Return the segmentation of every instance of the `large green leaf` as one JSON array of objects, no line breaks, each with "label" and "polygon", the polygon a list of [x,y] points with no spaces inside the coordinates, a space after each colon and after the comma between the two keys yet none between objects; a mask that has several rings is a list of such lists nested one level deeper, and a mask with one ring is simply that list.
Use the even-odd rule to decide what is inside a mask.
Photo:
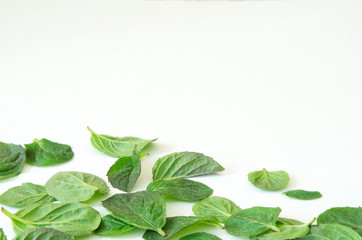
[{"label": "large green leaf", "polygon": [[152,142],[158,139],[147,140],[135,137],[113,137],[108,135],[98,134],[93,131],[88,127],[88,129],[91,133],[91,142],[94,147],[100,151],[112,157],[119,158],[132,155],[135,148],[138,152],[142,152],[142,150],[146,148]]},{"label": "large green leaf", "polygon": [[92,174],[72,171],[74,172],[59,172],[54,175],[49,179],[45,185],[45,189],[47,193],[51,196],[64,203],[75,202],[81,202],[89,200],[97,191],[102,194],[108,193],[108,187],[104,180]]},{"label": "large green leaf", "polygon": [[132,188],[135,184],[141,172],[141,164],[140,159],[138,153],[134,150],[132,155],[119,158],[111,167],[107,173],[108,179],[112,186],[126,192],[130,192]]},{"label": "large green leaf", "polygon": [[228,233],[232,235],[239,236],[244,236],[253,237],[263,233],[269,230],[280,231],[276,226],[277,218],[281,211],[281,208],[256,207],[252,208],[244,209],[228,218],[226,222],[225,227]]},{"label": "large green leaf", "polygon": [[147,186],[147,190],[156,191],[162,195],[166,195],[171,196],[180,200],[189,201],[198,201],[204,199],[208,197],[212,194],[213,190],[204,184],[186,179],[173,179],[169,180],[160,180],[152,183]]},{"label": "large green leaf", "polygon": [[52,197],[47,194],[44,187],[43,186],[30,183],[24,183],[20,186],[18,186],[8,189],[7,191],[0,195],[0,203],[6,205],[16,207],[24,207],[34,203],[46,203],[55,201],[56,199]]},{"label": "large green leaf", "polygon": [[59,231],[52,228],[49,228],[43,227],[41,228],[33,228],[21,233],[14,238],[13,240],[71,240],[75,238],[71,235],[64,232]]},{"label": "large green leaf", "polygon": [[194,234],[187,235],[179,239],[180,240],[222,240],[222,239],[216,236],[209,233],[203,232],[198,232],[196,233],[192,233]]},{"label": "large green leaf", "polygon": [[212,196],[201,201],[194,205],[192,209],[195,215],[198,216],[209,217],[213,217],[217,219],[220,223],[225,223],[228,218],[233,215],[241,211],[241,208],[236,205],[235,203],[228,199],[221,197],[216,196]]},{"label": "large green leaf", "polygon": [[96,234],[103,235],[114,235],[126,232],[131,230],[135,227],[128,224],[116,217],[112,215],[107,215],[103,217],[101,222],[98,228],[95,232]]},{"label": "large green leaf", "polygon": [[20,174],[23,168],[26,156],[25,151],[23,147],[19,145],[11,144],[0,142],[0,180],[3,179],[16,176]]},{"label": "large green leaf", "polygon": [[26,160],[29,164],[37,166],[44,166],[57,164],[65,162],[72,159],[74,155],[73,151],[69,145],[57,143],[44,138],[40,140],[36,139],[30,144],[25,144],[26,154]]},{"label": "large green leaf", "polygon": [[7,240],[7,238],[2,229],[0,227],[0,240]]},{"label": "large green leaf", "polygon": [[165,234],[162,229],[166,222],[166,208],[165,199],[161,195],[156,192],[146,190],[138,192],[125,194],[117,194],[109,198],[102,202],[104,207],[113,215],[118,218],[131,225],[141,228],[154,230],[163,235]]},{"label": "large green leaf", "polygon": [[33,204],[26,207],[13,214],[2,208],[2,211],[12,220],[15,232],[18,234],[31,228],[38,227],[49,227],[65,232],[74,236],[80,236],[89,234],[96,229],[97,229],[101,221],[101,216],[97,211],[87,205],[79,203],[43,203],[41,204]]},{"label": "large green leaf", "polygon": [[318,216],[317,221],[318,224],[330,224],[335,223],[347,226],[355,230],[362,236],[362,208],[360,207],[335,207],[337,208],[332,208],[327,210]]},{"label": "large green leaf", "polygon": [[289,197],[302,200],[310,200],[320,198],[322,197],[322,194],[320,192],[316,191],[310,191],[302,190],[298,189],[300,190],[292,190],[282,193]]},{"label": "large green leaf", "polygon": [[248,180],[255,186],[262,189],[271,190],[278,190],[283,188],[288,184],[289,180],[289,174],[284,171],[268,171],[264,168],[263,170],[259,171],[250,172],[248,175]]},{"label": "large green leaf", "polygon": [[362,240],[362,238],[357,232],[350,228],[339,224],[323,224],[319,225],[314,227],[312,227],[310,233],[306,236],[299,239],[300,240]]},{"label": "large green leaf", "polygon": [[171,217],[167,218],[166,224],[163,228],[162,230],[166,233],[166,236],[161,236],[158,232],[150,230],[147,230],[143,236],[143,239],[150,240],[162,240],[167,239],[171,237],[185,229],[194,225],[204,223],[210,224],[214,224],[216,223],[207,218],[192,216],[179,216],[175,217]]},{"label": "large green leaf", "polygon": [[224,168],[210,157],[204,155],[204,154],[192,152],[180,152],[167,155],[157,160],[152,170],[153,174],[153,181],[162,180],[167,180],[179,178],[183,178],[190,177],[218,172],[224,170]]}]

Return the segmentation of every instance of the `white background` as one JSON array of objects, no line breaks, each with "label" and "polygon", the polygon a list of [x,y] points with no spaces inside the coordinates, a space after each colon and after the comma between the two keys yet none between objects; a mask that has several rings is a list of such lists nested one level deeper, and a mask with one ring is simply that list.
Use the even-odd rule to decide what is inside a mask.
[{"label": "white background", "polygon": [[[90,143],[87,125],[97,132],[117,136],[135,136],[145,138],[159,138],[150,151],[151,155],[142,162],[142,175],[133,190],[144,190],[152,178],[150,169],[159,157],[177,151],[196,151],[211,156],[226,168],[221,174],[194,178],[214,188],[214,195],[230,198],[243,208],[255,206],[282,207],[282,216],[308,221],[330,207],[345,206],[357,206],[361,204],[362,114],[362,1],[354,0],[158,1],[116,0],[105,1],[75,0],[0,0],[0,141],[19,144],[30,143],[35,138],[44,138],[71,145],[75,153],[74,159],[66,164],[43,168],[26,165],[20,176],[0,181],[0,192],[25,182],[44,184],[50,176],[59,171],[74,170],[92,173],[106,179],[106,172],[115,160],[95,150]],[[257,189],[248,182],[247,173],[264,168],[288,171],[291,179],[287,189],[320,190],[324,198],[311,201],[294,200],[282,195],[282,191],[268,192]],[[168,201],[167,216],[192,215],[192,204]],[[14,235],[9,219],[0,213],[0,225],[11,240]],[[202,230],[214,233],[224,239],[237,239],[218,229],[203,226]],[[142,229],[122,235],[126,239],[141,239]],[[105,215],[99,199],[90,203]],[[91,235],[90,239],[110,239]],[[13,213],[17,209],[4,206]],[[113,189],[109,196],[120,191]]]}]

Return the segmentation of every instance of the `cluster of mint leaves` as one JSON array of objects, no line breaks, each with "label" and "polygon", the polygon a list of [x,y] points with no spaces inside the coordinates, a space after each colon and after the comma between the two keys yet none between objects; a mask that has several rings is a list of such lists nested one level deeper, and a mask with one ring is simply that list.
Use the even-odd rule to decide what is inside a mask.
[{"label": "cluster of mint leaves", "polygon": [[[0,195],[0,204],[22,208],[14,214],[2,208],[3,213],[7,215],[12,221],[17,240],[24,239],[30,240],[41,239],[71,239],[93,233],[101,235],[118,235],[136,228],[146,229],[142,239],[150,240],[175,239],[184,229],[201,224],[208,224],[225,229],[231,235],[255,239],[281,240],[286,239],[317,240],[332,240],[362,240],[362,209],[350,207],[331,208],[318,216],[316,225],[312,225],[315,219],[307,223],[279,217],[281,209],[268,207],[254,207],[242,209],[229,199],[217,196],[212,196],[213,190],[206,185],[187,178],[224,171],[223,167],[209,156],[194,152],[181,152],[169,154],[157,160],[152,169],[153,180],[144,191],[131,192],[141,172],[141,159],[149,154],[142,152],[157,139],[149,140],[132,137],[115,137],[98,134],[88,128],[91,133],[91,143],[98,150],[117,159],[106,174],[112,186],[127,193],[116,194],[101,202],[110,214],[102,218],[98,211],[84,203],[93,197],[96,193],[106,194],[110,191],[105,181],[93,174],[73,171],[69,172],[58,172],[47,181],[44,186],[28,183],[10,189]],[[13,169],[20,162],[24,163],[26,157],[34,159],[38,166],[49,165],[69,160],[69,147],[60,148],[53,142],[44,139],[34,141],[33,146],[26,148],[32,153],[26,153],[22,146],[0,143],[0,173],[8,177],[18,175],[21,171],[17,170],[8,175],[4,174],[4,166],[14,160]],[[256,187],[268,190],[278,190],[283,188],[289,183],[289,175],[284,171],[270,172],[265,169],[249,173],[248,179]],[[166,196],[183,201],[197,202],[192,209],[196,216],[186,216],[166,217]],[[283,194],[294,198],[307,200],[321,197],[320,193],[315,191],[291,190]],[[178,239],[183,240],[216,240],[221,238],[205,232],[197,232]],[[7,239],[0,228],[0,240]],[[68,160],[59,160],[59,156],[62,156]]]}]

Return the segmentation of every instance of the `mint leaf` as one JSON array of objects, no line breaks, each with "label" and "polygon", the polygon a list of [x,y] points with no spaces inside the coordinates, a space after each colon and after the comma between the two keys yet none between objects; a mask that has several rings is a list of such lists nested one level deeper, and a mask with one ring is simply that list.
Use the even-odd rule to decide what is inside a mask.
[{"label": "mint leaf", "polygon": [[362,240],[362,238],[357,232],[350,228],[339,224],[320,224],[322,225],[314,226],[312,227],[310,233],[306,236],[299,239],[300,240]]},{"label": "mint leaf", "polygon": [[129,231],[133,229],[135,227],[128,224],[116,217],[112,215],[107,215],[103,217],[99,226],[95,233],[101,235],[115,235]]},{"label": "mint leaf", "polygon": [[273,171],[269,172],[264,168],[263,170],[259,171],[255,171],[248,174],[248,180],[255,186],[262,189],[271,190],[278,190],[283,188],[288,184],[289,180],[289,174],[284,171]]},{"label": "mint leaf", "polygon": [[291,191],[284,192],[282,193],[289,197],[302,200],[310,200],[320,198],[322,197],[322,194],[320,192],[316,191],[297,190],[296,190],[289,190]]},{"label": "mint leaf", "polygon": [[220,238],[216,236],[209,233],[203,232],[198,232],[196,233],[192,233],[194,234],[187,235],[179,239],[180,240],[221,240]]},{"label": "mint leaf", "polygon": [[52,228],[48,228],[45,227],[41,228],[33,228],[27,231],[23,232],[16,236],[13,240],[71,240],[75,238],[71,235],[64,232],[59,231]]},{"label": "mint leaf", "polygon": [[25,151],[23,147],[19,145],[11,144],[0,142],[0,180],[3,179],[12,177],[16,176],[20,174],[23,168],[26,156]]}]

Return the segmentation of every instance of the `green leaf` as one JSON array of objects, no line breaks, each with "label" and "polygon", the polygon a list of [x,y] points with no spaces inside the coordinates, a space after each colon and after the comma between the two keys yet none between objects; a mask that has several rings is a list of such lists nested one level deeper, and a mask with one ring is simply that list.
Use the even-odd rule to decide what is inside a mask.
[{"label": "green leaf", "polygon": [[179,239],[180,240],[222,240],[222,239],[216,236],[209,233],[203,232],[198,232],[196,233],[192,233],[194,234],[187,235]]},{"label": "green leaf", "polygon": [[75,238],[71,235],[64,232],[59,231],[52,228],[49,228],[43,227],[41,228],[33,228],[21,233],[14,238],[13,240],[71,240]]},{"label": "green leaf", "polygon": [[19,207],[24,207],[34,203],[46,203],[56,201],[54,200],[57,200],[50,196],[45,192],[45,188],[43,186],[30,183],[24,183],[20,186],[19,186],[11,188],[2,194],[0,196],[0,203],[8,206]]},{"label": "green leaf", "polygon": [[21,209],[17,213],[13,214],[2,208],[3,213],[9,217],[12,220],[15,233],[19,234],[21,232],[36,227],[49,227],[65,232],[74,236],[81,236],[90,234],[93,231],[98,228],[101,221],[101,216],[97,211],[87,205],[79,203],[43,203],[41,204],[33,204]]},{"label": "green leaf", "polygon": [[305,224],[297,225],[283,225],[279,227],[280,231],[281,232],[273,232],[271,231],[258,237],[257,239],[264,240],[283,240],[299,238],[304,236],[308,234],[310,225],[316,220],[314,219],[310,222]]},{"label": "green leaf", "polygon": [[95,232],[96,234],[103,235],[115,235],[132,230],[135,227],[133,226],[128,224],[116,217],[112,215],[107,215],[103,217],[101,222],[98,228]]},{"label": "green leaf", "polygon": [[153,174],[153,181],[162,180],[168,180],[173,179],[190,177],[218,172],[224,170],[224,168],[210,157],[204,155],[204,154],[192,152],[180,152],[167,155],[157,160],[152,170]]},{"label": "green leaf", "polygon": [[93,131],[88,127],[88,129],[91,133],[91,142],[94,147],[98,150],[112,157],[119,158],[132,155],[135,148],[136,148],[137,152],[141,152],[151,143],[158,139],[147,140],[135,137],[114,137],[107,135],[98,134]]},{"label": "green leaf", "polygon": [[232,235],[239,236],[246,236],[253,237],[263,233],[269,230],[280,231],[276,226],[276,222],[277,218],[281,211],[281,208],[256,207],[252,208],[244,209],[228,218],[225,225],[227,232]]},{"label": "green leaf", "polygon": [[228,218],[233,215],[241,211],[241,208],[236,205],[235,203],[228,199],[221,197],[216,196],[212,196],[212,197],[207,198],[194,205],[192,209],[194,213],[196,216],[209,217],[214,217],[221,223],[225,223]]},{"label": "green leaf", "polygon": [[318,224],[330,224],[335,223],[347,226],[355,230],[362,236],[362,208],[360,207],[335,207],[337,208],[332,208],[327,210],[318,216],[317,221]]},{"label": "green leaf", "polygon": [[57,143],[44,138],[40,140],[36,139],[30,144],[25,144],[26,154],[26,159],[27,163],[37,166],[44,166],[53,165],[65,162],[70,160],[73,158],[74,154],[70,146],[69,145]]},{"label": "green leaf", "polygon": [[20,174],[23,168],[26,156],[25,151],[23,147],[19,145],[11,144],[0,142],[0,180],[3,179],[12,177],[16,176]]},{"label": "green leaf", "polygon": [[306,236],[299,239],[300,240],[362,240],[362,238],[357,232],[350,228],[339,224],[320,224],[322,225],[314,226],[312,227],[310,233]]},{"label": "green leaf", "polygon": [[2,229],[0,227],[0,240],[7,240],[7,238]]},{"label": "green leaf", "polygon": [[283,188],[287,186],[289,179],[288,173],[284,171],[273,171],[269,172],[264,168],[263,170],[259,171],[255,171],[248,174],[248,180],[255,186],[262,189],[271,190],[278,190]]},{"label": "green leaf", "polygon": [[132,188],[135,184],[141,172],[141,164],[140,159],[135,149],[132,156],[127,156],[119,158],[111,167],[107,173],[108,179],[112,186],[126,192],[130,192]]},{"label": "green leaf", "polygon": [[276,224],[277,226],[280,225],[303,225],[304,223],[300,221],[294,219],[282,218],[278,217],[277,220]]},{"label": "green leaf", "polygon": [[165,199],[161,195],[156,192],[150,191],[142,191],[138,192],[125,194],[116,194],[102,202],[104,207],[113,215],[118,218],[131,225],[141,228],[154,230],[158,232],[162,235],[166,234],[162,231],[162,227],[166,224],[166,208]]},{"label": "green leaf", "polygon": [[166,195],[171,196],[180,200],[189,201],[198,201],[208,197],[212,194],[213,190],[204,184],[186,179],[173,179],[171,180],[162,180],[153,182],[147,186],[147,190],[156,191],[162,195]]},{"label": "green leaf", "polygon": [[108,187],[104,180],[92,174],[79,172],[58,172],[49,179],[45,185],[45,189],[47,193],[51,196],[64,203],[77,202],[81,202],[89,200],[97,191],[102,194],[108,193]]},{"label": "green leaf", "polygon": [[175,217],[171,217],[167,218],[166,224],[163,228],[162,230],[166,233],[166,236],[161,236],[158,232],[150,230],[147,230],[143,236],[143,239],[150,240],[162,240],[167,239],[187,228],[193,226],[197,224],[205,223],[209,224],[213,224],[215,223],[211,220],[206,218],[193,216],[179,216]]},{"label": "green leaf", "polygon": [[296,190],[289,190],[291,191],[284,192],[282,193],[289,197],[297,199],[306,200],[310,200],[320,198],[322,197],[322,194],[320,192],[316,191],[297,190]]}]

